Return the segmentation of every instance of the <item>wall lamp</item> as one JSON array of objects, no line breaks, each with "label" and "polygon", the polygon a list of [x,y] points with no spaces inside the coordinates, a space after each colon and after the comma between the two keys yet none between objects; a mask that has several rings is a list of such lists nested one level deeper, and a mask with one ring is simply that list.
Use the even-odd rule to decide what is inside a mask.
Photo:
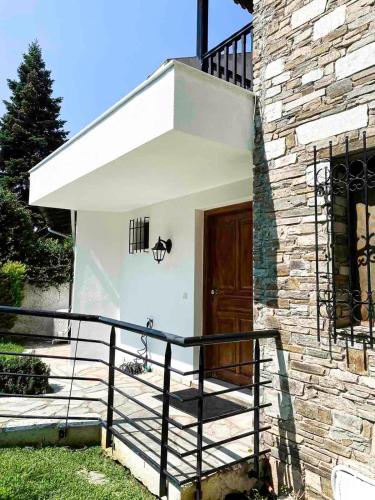
[{"label": "wall lamp", "polygon": [[172,247],[172,243],[171,239],[165,240],[161,239],[159,235],[158,240],[155,245],[152,249],[154,260],[158,262],[158,265],[164,258],[166,253],[170,254]]}]

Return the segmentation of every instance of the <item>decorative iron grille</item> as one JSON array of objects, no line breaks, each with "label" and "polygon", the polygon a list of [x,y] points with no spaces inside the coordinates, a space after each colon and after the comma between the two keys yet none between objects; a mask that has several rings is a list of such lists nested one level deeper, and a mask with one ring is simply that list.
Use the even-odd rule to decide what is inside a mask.
[{"label": "decorative iron grille", "polygon": [[317,327],[319,340],[322,328],[329,330],[329,339],[335,341],[339,338],[347,338],[353,344],[359,341],[372,347],[374,343],[375,299],[375,152],[367,147],[366,133],[363,133],[363,144],[361,150],[350,151],[349,138],[346,138],[344,155],[332,156],[332,143],[329,144],[329,161],[318,160],[316,147],[314,151],[315,217],[317,309]]},{"label": "decorative iron grille", "polygon": [[145,217],[143,218],[131,219],[129,223],[129,254],[132,254],[140,252],[144,252],[148,251],[149,247],[149,217]]}]

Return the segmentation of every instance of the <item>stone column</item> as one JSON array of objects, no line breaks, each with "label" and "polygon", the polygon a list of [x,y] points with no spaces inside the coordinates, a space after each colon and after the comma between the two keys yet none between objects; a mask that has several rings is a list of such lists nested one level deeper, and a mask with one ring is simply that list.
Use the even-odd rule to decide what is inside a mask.
[{"label": "stone column", "polygon": [[316,328],[315,243],[314,227],[313,146],[317,146],[319,159],[327,159],[328,140],[332,140],[334,155],[343,154],[345,137],[349,137],[351,150],[360,149],[362,132],[367,130],[369,147],[375,146],[375,17],[374,0],[311,0],[259,0],[255,2],[254,23],[254,90],[257,96],[256,140],[254,182],[254,306],[256,328],[279,328],[281,337],[277,346],[272,341],[263,346],[265,354],[274,358],[274,362],[265,369],[273,381],[273,387],[263,393],[274,405],[265,417],[273,429],[265,435],[265,444],[271,447],[275,481],[306,492],[306,498],[331,499],[330,474],[335,463],[346,463],[373,477],[375,472],[375,451],[372,445],[375,417],[375,353],[334,344],[330,349],[326,332],[318,343]]}]

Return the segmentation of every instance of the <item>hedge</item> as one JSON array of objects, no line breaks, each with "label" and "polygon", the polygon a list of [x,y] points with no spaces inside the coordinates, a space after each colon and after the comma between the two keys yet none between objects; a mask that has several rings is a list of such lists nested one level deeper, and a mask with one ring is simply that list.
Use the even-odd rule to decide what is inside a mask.
[{"label": "hedge", "polygon": [[[24,283],[26,276],[26,266],[20,262],[14,261],[9,261],[0,266],[0,305],[7,305],[17,307],[21,306],[23,298]],[[0,328],[8,331],[12,329],[18,316],[11,314],[4,314],[3,312],[0,316]]]},{"label": "hedge", "polygon": [[[49,389],[48,377],[50,374],[50,368],[41,360],[37,358],[25,357],[16,357],[8,358],[1,356],[0,359],[0,393],[11,394],[17,394],[32,395],[45,394]],[[46,377],[29,377],[22,375],[10,375],[11,373],[24,374],[46,375]]]}]

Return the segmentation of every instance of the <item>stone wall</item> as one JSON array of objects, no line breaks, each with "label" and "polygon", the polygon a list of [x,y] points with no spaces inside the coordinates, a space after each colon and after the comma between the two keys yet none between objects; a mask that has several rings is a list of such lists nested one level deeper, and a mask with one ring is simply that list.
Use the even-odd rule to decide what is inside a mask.
[{"label": "stone wall", "polygon": [[329,346],[327,332],[323,331],[321,341],[317,342],[316,315],[314,210],[314,197],[312,167],[314,144],[318,149],[318,156],[323,162],[327,155],[328,140],[333,140],[333,155],[343,154],[345,136],[349,137],[351,150],[361,149],[362,131],[367,130],[369,147],[375,146],[375,17],[374,0],[259,0],[255,2],[254,23],[254,89],[258,97],[258,106],[254,182],[254,251],[255,327],[261,328],[277,327],[282,334],[277,347],[271,342],[263,346],[264,353],[273,357],[275,362],[266,369],[273,379],[273,387],[265,392],[265,397],[274,403],[264,418],[272,424],[272,431],[265,435],[265,445],[270,446],[275,480],[306,492],[306,498],[331,499],[330,474],[335,463],[347,464],[370,476],[375,476],[375,352],[341,344]]},{"label": "stone wall", "polygon": [[[33,309],[52,310],[65,309],[69,309],[69,284],[65,284],[58,287],[49,287],[45,290],[26,283],[24,293],[24,299],[22,303],[22,308]],[[12,331],[20,333],[24,333],[50,336],[55,334],[64,335],[69,323],[64,320],[55,320],[52,318],[47,318],[27,316],[18,316],[17,321]]]}]

